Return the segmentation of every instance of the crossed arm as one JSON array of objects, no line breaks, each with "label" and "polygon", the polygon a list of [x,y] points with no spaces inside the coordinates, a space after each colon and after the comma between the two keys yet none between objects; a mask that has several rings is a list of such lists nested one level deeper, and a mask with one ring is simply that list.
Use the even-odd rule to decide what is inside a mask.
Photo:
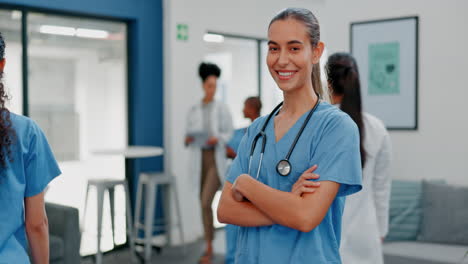
[{"label": "crossed arm", "polygon": [[239,176],[234,184],[226,181],[218,208],[218,219],[222,222],[242,226],[266,226],[276,224],[286,226],[304,232],[308,232],[315,228],[322,221],[338,192],[340,184],[330,181],[322,181],[319,189],[317,183],[309,181],[314,167],[312,167],[301,176],[293,187],[292,192],[285,192],[270,187],[256,180],[247,174],[243,174]]}]

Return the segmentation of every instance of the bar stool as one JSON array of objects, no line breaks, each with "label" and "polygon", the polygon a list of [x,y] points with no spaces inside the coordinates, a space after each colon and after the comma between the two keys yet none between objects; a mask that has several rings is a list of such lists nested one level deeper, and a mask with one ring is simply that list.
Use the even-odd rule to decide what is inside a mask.
[{"label": "bar stool", "polygon": [[[138,239],[138,233],[140,230],[144,230],[144,238],[141,240],[144,245],[144,261],[150,261],[151,257],[153,231],[165,230],[167,238],[166,241],[166,245],[171,243],[170,228],[171,223],[170,219],[171,213],[169,209],[170,207],[170,194],[167,189],[171,190],[175,198],[176,212],[178,218],[177,223],[179,230],[181,242],[184,246],[183,250],[185,255],[185,244],[181,219],[181,215],[175,178],[170,175],[163,173],[141,173],[139,177],[137,190],[134,220],[134,237],[133,242]],[[154,214],[158,188],[158,187],[165,187],[163,206],[164,214],[163,227],[154,225]],[[143,194],[143,188],[145,188],[145,214],[144,223],[140,223]]]},{"label": "bar stool", "polygon": [[87,207],[89,191],[91,187],[95,188],[97,192],[97,207],[98,211],[97,220],[97,245],[96,264],[102,263],[101,241],[102,229],[102,219],[103,213],[104,195],[107,190],[109,197],[111,215],[111,221],[113,240],[115,246],[115,201],[114,197],[115,191],[115,187],[121,185],[124,187],[125,194],[126,200],[126,206],[127,236],[129,239],[130,248],[133,255],[134,250],[133,246],[134,246],[132,234],[132,224],[130,204],[129,190],[128,185],[126,180],[97,179],[92,180],[88,180],[85,202],[85,207],[83,215],[81,227],[83,229],[86,216]]}]

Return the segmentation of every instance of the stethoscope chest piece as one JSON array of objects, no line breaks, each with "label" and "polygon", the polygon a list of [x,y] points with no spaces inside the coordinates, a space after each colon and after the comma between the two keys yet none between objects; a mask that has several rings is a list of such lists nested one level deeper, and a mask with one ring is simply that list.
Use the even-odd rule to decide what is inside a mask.
[{"label": "stethoscope chest piece", "polygon": [[280,161],[279,161],[276,167],[277,172],[282,176],[288,176],[290,174],[291,170],[291,165],[289,161],[285,159],[284,159]]},{"label": "stethoscope chest piece", "polygon": [[[277,172],[282,176],[288,176],[292,169],[291,162],[290,164],[289,159],[304,129],[320,102],[319,98],[313,108],[309,112],[302,126],[296,136],[285,158],[279,161],[276,167]],[[252,159],[258,139],[262,138],[262,145],[260,153],[260,158],[259,165],[257,170],[256,179],[258,179],[265,149],[266,143],[267,142],[266,138],[266,134],[265,130],[270,119],[274,116],[277,111],[283,104],[283,101],[277,106],[275,107],[273,111],[269,114],[260,131],[255,137],[252,143],[249,157],[248,174],[251,175],[251,167]]]}]

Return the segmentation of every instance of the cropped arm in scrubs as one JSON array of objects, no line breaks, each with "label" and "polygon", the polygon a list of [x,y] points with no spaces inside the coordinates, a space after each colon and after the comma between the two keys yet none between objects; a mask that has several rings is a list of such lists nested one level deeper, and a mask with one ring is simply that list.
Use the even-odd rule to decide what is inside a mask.
[{"label": "cropped arm in scrubs", "polygon": [[43,133],[35,123],[31,127],[32,132],[29,144],[28,156],[25,160],[26,182],[26,186],[24,203],[25,213],[25,223],[28,239],[31,255],[34,263],[48,263],[49,259],[49,249],[48,222],[45,210],[44,197],[44,190],[50,181],[61,173],[54,158],[51,150]]},{"label": "cropped arm in scrubs", "polygon": [[25,155],[25,170],[26,182],[25,197],[31,197],[43,192],[47,185],[56,177],[61,174],[60,170],[45,136],[40,128],[33,121],[30,130],[30,134],[28,147],[28,151]]}]

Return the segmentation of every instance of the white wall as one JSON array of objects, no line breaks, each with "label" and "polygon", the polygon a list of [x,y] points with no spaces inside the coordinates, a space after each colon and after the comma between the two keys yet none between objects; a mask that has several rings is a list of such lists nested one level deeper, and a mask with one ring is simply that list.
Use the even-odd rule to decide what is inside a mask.
[{"label": "white wall", "polygon": [[[324,0],[318,1],[297,0],[293,1],[263,0],[252,1],[202,0],[197,1],[165,0],[165,140],[166,154],[165,167],[176,175],[180,189],[186,238],[193,240],[199,237],[202,231],[197,197],[199,190],[192,190],[188,179],[197,175],[188,173],[187,165],[189,160],[188,153],[183,146],[186,113],[195,100],[202,97],[197,74],[197,66],[203,57],[203,47],[202,36],[208,30],[265,38],[269,21],[278,10],[290,6],[301,6],[311,9],[317,16],[322,26],[322,40],[327,44],[328,52],[349,51],[349,22],[413,15],[418,15],[420,19],[419,74],[419,131],[391,132],[394,149],[393,177],[404,179],[443,178],[450,182],[468,185],[468,176],[464,167],[468,160],[468,118],[462,106],[468,95],[468,90],[462,78],[468,69],[468,53],[464,52],[468,44],[468,37],[464,28],[468,23],[468,18],[464,13],[468,8],[468,2],[462,0],[438,1],[417,0],[409,1],[400,0],[388,1],[357,0],[353,1]],[[189,40],[185,42],[176,41],[176,25],[179,23],[189,24]]]}]

